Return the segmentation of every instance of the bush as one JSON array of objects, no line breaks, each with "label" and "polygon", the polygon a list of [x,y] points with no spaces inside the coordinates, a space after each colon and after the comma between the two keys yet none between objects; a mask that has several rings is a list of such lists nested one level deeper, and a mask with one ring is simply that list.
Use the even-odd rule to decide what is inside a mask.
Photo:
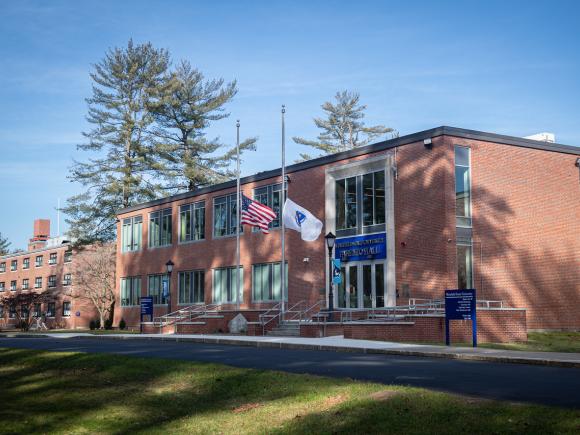
[{"label": "bush", "polygon": [[90,330],[94,330],[97,329],[96,326],[96,322],[95,320],[91,320],[89,324],[89,326]]},{"label": "bush", "polygon": [[99,329],[101,328],[101,324],[100,319],[96,319],[95,322],[95,329]]},{"label": "bush", "polygon": [[104,329],[109,330],[113,329],[112,328],[112,320],[110,319],[106,319],[104,323]]},{"label": "bush", "polygon": [[125,330],[126,328],[126,323],[124,319],[121,319],[119,323],[119,329],[121,330]]}]

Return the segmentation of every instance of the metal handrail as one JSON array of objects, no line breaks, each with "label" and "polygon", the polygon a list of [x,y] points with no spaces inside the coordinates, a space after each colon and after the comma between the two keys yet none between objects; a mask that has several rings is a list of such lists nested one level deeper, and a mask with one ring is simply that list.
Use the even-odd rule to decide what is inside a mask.
[{"label": "metal handrail", "polygon": [[[308,314],[316,308],[320,308],[318,307],[321,306],[327,302],[324,300],[318,300],[318,301],[300,313],[299,324],[302,324],[303,321],[306,321]],[[312,318],[311,316],[310,319]]]},{"label": "metal handrail", "polygon": [[173,312],[154,318],[153,321],[155,323],[159,323],[159,326],[165,326],[171,324],[188,317],[191,319],[193,313],[198,313],[203,311],[207,311],[207,308],[211,306],[216,306],[215,304],[211,305],[201,304],[197,304],[182,308]]}]

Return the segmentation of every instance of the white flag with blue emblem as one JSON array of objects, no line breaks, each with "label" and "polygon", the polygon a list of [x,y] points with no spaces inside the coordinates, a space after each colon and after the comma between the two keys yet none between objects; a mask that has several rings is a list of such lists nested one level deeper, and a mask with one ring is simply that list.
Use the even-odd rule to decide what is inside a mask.
[{"label": "white flag with blue emblem", "polygon": [[283,211],[283,218],[285,227],[300,232],[302,240],[307,241],[315,241],[319,236],[323,226],[322,222],[313,215],[310,212],[289,199],[286,199]]}]

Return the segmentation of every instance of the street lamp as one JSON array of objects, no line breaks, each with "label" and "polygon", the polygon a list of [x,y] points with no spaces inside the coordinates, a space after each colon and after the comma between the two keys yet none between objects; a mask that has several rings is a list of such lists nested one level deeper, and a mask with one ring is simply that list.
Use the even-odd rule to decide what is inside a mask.
[{"label": "street lamp", "polygon": [[329,316],[328,318],[331,322],[333,319],[334,303],[333,290],[333,283],[332,270],[333,266],[332,259],[332,254],[335,243],[336,236],[330,231],[325,237],[326,244],[328,249],[329,263]]},{"label": "street lamp", "polygon": [[174,263],[170,260],[164,265],[166,265],[167,283],[167,294],[168,314],[172,313],[171,312],[171,301],[170,284],[171,276],[173,269]]}]

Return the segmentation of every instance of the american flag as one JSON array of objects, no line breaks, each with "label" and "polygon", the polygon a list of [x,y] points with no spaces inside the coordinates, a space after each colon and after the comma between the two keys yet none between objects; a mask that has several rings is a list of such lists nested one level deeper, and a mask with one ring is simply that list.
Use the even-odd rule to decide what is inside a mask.
[{"label": "american flag", "polygon": [[269,233],[268,225],[276,218],[276,213],[270,208],[242,194],[242,202],[241,223],[260,228],[261,232],[265,234]]}]

